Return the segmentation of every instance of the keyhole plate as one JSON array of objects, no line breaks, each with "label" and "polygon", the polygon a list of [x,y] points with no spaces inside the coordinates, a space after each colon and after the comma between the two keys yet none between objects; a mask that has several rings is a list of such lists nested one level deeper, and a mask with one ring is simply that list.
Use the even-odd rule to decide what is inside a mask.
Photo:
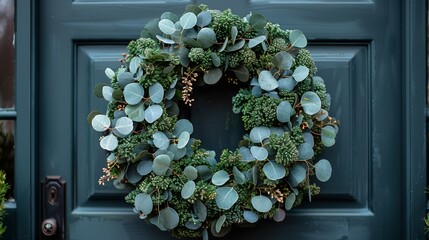
[{"label": "keyhole plate", "polygon": [[55,186],[51,186],[48,191],[48,202],[51,204],[55,204],[55,203],[57,200],[57,188]]}]

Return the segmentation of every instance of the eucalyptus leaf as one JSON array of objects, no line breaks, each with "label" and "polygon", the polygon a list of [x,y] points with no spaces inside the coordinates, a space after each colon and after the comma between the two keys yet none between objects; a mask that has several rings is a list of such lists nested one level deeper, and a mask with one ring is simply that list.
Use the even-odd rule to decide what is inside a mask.
[{"label": "eucalyptus leaf", "polygon": [[193,211],[194,213],[200,221],[204,222],[206,220],[207,214],[207,208],[204,204],[204,203],[199,200],[196,200],[193,205]]},{"label": "eucalyptus leaf", "polygon": [[159,119],[162,115],[163,111],[162,107],[159,105],[150,105],[145,111],[144,116],[145,120],[149,123],[152,123]]},{"label": "eucalyptus leaf", "polygon": [[175,127],[173,131],[173,135],[178,136],[183,132],[187,132],[190,134],[192,134],[194,129],[192,123],[187,119],[181,119],[177,121]]},{"label": "eucalyptus leaf", "polygon": [[189,221],[188,220],[185,224],[185,228],[186,227],[191,230],[195,230],[199,229],[202,225],[202,223],[198,221],[193,222]]},{"label": "eucalyptus leaf", "polygon": [[124,96],[126,102],[131,105],[135,105],[137,104],[143,99],[144,95],[144,88],[138,83],[131,83],[126,85],[123,92]]},{"label": "eucalyptus leaf", "polygon": [[150,214],[152,212],[153,208],[153,203],[152,199],[150,195],[145,193],[140,193],[135,196],[134,206],[135,205],[136,210],[140,211],[146,215]]},{"label": "eucalyptus leaf", "polygon": [[170,140],[163,132],[159,131],[158,131],[154,133],[153,132],[152,139],[153,137],[153,142],[156,147],[161,150],[167,150],[169,145],[170,145]]},{"label": "eucalyptus leaf", "polygon": [[252,211],[245,210],[244,212],[243,210],[243,217],[247,222],[252,223],[256,223],[259,219],[259,215],[256,213]]},{"label": "eucalyptus leaf", "polygon": [[285,211],[283,209],[279,208],[277,208],[275,214],[273,216],[273,220],[277,222],[281,222],[285,219],[286,215]]},{"label": "eucalyptus leaf", "polygon": [[123,71],[121,72],[119,72],[117,76],[118,83],[122,89],[123,88],[126,86],[126,85],[134,82],[134,78],[132,73]]},{"label": "eucalyptus leaf", "polygon": [[283,91],[292,91],[295,87],[297,84],[297,82],[291,77],[287,77],[289,78],[281,78],[278,80],[279,86],[278,88]]},{"label": "eucalyptus leaf", "polygon": [[157,82],[158,83],[155,83],[149,87],[149,96],[152,102],[157,103],[161,103],[164,97],[164,90],[161,84]]},{"label": "eucalyptus leaf", "polygon": [[239,150],[239,154],[241,155],[243,160],[246,161],[253,161],[257,159],[251,154],[251,153],[249,148],[245,147],[241,147]]},{"label": "eucalyptus leaf", "polygon": [[104,149],[108,151],[112,151],[116,149],[118,145],[118,140],[111,132],[110,134],[106,136],[101,139],[100,144],[101,148]]},{"label": "eucalyptus leaf", "polygon": [[115,73],[112,69],[108,68],[105,69],[105,74],[109,79],[113,79],[115,77]]},{"label": "eucalyptus leaf", "polygon": [[215,67],[219,67],[221,65],[221,61],[218,55],[217,54],[212,52],[210,55],[212,60],[212,62]]},{"label": "eucalyptus leaf", "polygon": [[130,184],[135,184],[141,180],[142,176],[138,173],[137,168],[137,164],[132,164],[128,166],[126,174],[126,178]]},{"label": "eucalyptus leaf", "polygon": [[109,129],[111,122],[109,117],[105,115],[99,114],[94,117],[91,122],[93,129],[98,132],[103,132]]},{"label": "eucalyptus leaf", "polygon": [[303,33],[299,30],[292,30],[289,34],[289,40],[291,45],[295,47],[302,48],[303,48],[307,46],[307,40]]},{"label": "eucalyptus leaf", "polygon": [[179,149],[186,147],[186,146],[188,143],[190,139],[190,135],[189,133],[185,131],[186,132],[182,132],[179,136],[177,145]]},{"label": "eucalyptus leaf", "polygon": [[137,166],[137,171],[141,176],[145,176],[152,172],[152,168],[153,162],[151,161],[140,161],[138,165]]},{"label": "eucalyptus leaf", "polygon": [[283,52],[279,52],[273,57],[272,61],[275,66],[280,69],[286,70],[290,69],[293,63],[293,58],[288,52],[282,51]]},{"label": "eucalyptus leaf", "polygon": [[184,43],[189,47],[198,48],[202,48],[201,44],[196,40],[190,37],[187,37],[183,38],[183,43]]},{"label": "eucalyptus leaf", "polygon": [[300,82],[307,78],[307,77],[309,74],[309,69],[305,66],[298,66],[294,71],[292,75],[294,79],[298,82]]},{"label": "eucalyptus leaf", "polygon": [[208,11],[201,11],[197,16],[197,26],[202,27],[204,27],[210,24],[212,20],[212,16],[210,12]]},{"label": "eucalyptus leaf", "polygon": [[212,177],[212,183],[217,186],[221,186],[227,182],[230,178],[228,173],[224,170],[219,170],[219,171],[215,173]]},{"label": "eucalyptus leaf", "polygon": [[187,67],[189,66],[189,56],[188,58],[189,53],[189,49],[184,47],[180,49],[179,56],[179,61],[182,66]]},{"label": "eucalyptus leaf", "polygon": [[213,68],[208,70],[204,73],[204,74],[203,78],[205,83],[211,85],[212,85],[218,82],[222,76],[222,70],[219,68]]},{"label": "eucalyptus leaf", "polygon": [[325,159],[320,159],[315,165],[315,171],[317,179],[322,182],[325,182],[329,180],[332,174],[332,167],[329,161]]},{"label": "eucalyptus leaf", "polygon": [[236,38],[238,34],[238,30],[236,26],[232,26],[231,29],[231,38],[232,44],[235,44]]},{"label": "eucalyptus leaf", "polygon": [[194,27],[197,23],[197,16],[192,12],[188,12],[186,13],[180,17],[180,24],[183,28],[184,29],[189,29]]},{"label": "eucalyptus leaf", "polygon": [[132,58],[129,65],[130,71],[133,74],[135,74],[139,68],[142,61],[143,60],[139,57],[137,56]]},{"label": "eucalyptus leaf", "polygon": [[293,206],[295,202],[296,198],[296,196],[294,192],[292,192],[286,197],[285,202],[285,209],[288,210],[292,209]]},{"label": "eucalyptus leaf", "polygon": [[264,126],[260,126],[260,127],[253,127],[250,133],[250,140],[254,143],[261,143],[270,136],[271,132],[269,128]]},{"label": "eucalyptus leaf", "polygon": [[290,122],[290,118],[292,111],[292,107],[289,101],[281,101],[279,105],[276,110],[276,116],[278,121],[283,123],[288,122]]},{"label": "eucalyptus leaf", "polygon": [[264,28],[265,28],[266,24],[267,24],[267,20],[263,15],[259,14],[252,14],[249,19],[249,22],[250,26],[256,30],[260,30]]},{"label": "eucalyptus leaf", "polygon": [[290,172],[288,176],[288,180],[292,187],[296,187],[297,186],[306,178],[306,174],[307,172],[305,168],[301,165],[299,164],[295,164],[290,170]]},{"label": "eucalyptus leaf", "polygon": [[219,50],[219,53],[224,51],[225,50],[228,43],[228,39],[229,40],[227,36],[226,39],[225,39],[223,44]]},{"label": "eucalyptus leaf", "polygon": [[196,185],[194,181],[190,180],[189,181],[185,183],[181,191],[181,195],[183,199],[187,199],[191,197],[195,191],[196,187]]},{"label": "eucalyptus leaf", "polygon": [[263,213],[267,213],[272,208],[272,204],[271,200],[267,197],[262,195],[260,195],[252,197],[251,202],[253,208],[259,212]]},{"label": "eucalyptus leaf", "polygon": [[165,154],[160,154],[162,155],[159,155],[154,159],[152,167],[153,171],[156,175],[163,175],[166,173],[170,166],[171,160],[169,156]]},{"label": "eucalyptus leaf", "polygon": [[220,233],[221,230],[224,223],[225,223],[226,217],[227,216],[224,215],[220,216],[218,220],[216,222],[215,229],[217,233]]},{"label": "eucalyptus leaf", "polygon": [[144,106],[142,102],[140,104],[136,105],[127,105],[125,108],[125,112],[129,118],[135,122],[140,122],[144,120]]},{"label": "eucalyptus leaf", "polygon": [[268,152],[266,148],[257,146],[252,146],[250,149],[250,150],[252,154],[257,160],[262,161],[268,158],[269,153]]},{"label": "eucalyptus leaf", "polygon": [[170,12],[165,12],[161,15],[160,19],[168,19],[172,21],[173,22],[175,22],[179,20],[178,16],[174,13]]},{"label": "eucalyptus leaf", "polygon": [[174,160],[178,160],[185,156],[186,154],[186,148],[181,148],[179,149],[177,145],[178,144],[170,144],[167,150],[173,153],[174,155]]},{"label": "eucalyptus leaf", "polygon": [[192,166],[189,166],[185,167],[185,168],[183,172],[184,176],[189,180],[195,180],[198,176],[198,172],[196,168]]},{"label": "eucalyptus leaf", "polygon": [[244,174],[235,166],[233,168],[233,172],[234,178],[237,184],[244,184],[246,182],[246,178]]},{"label": "eucalyptus leaf", "polygon": [[258,82],[261,88],[266,91],[272,91],[276,89],[279,85],[277,79],[275,79],[273,75],[268,71],[266,70],[262,70],[264,71],[261,71],[258,78]]},{"label": "eucalyptus leaf", "polygon": [[238,199],[238,194],[234,188],[230,187],[220,187],[216,189],[216,202],[217,206],[221,209],[226,210],[230,209],[235,203]]},{"label": "eucalyptus leaf", "polygon": [[264,36],[259,36],[249,40],[248,47],[251,48],[252,48],[256,46],[266,40],[266,36],[262,35]]},{"label": "eucalyptus leaf", "polygon": [[216,38],[216,33],[210,28],[202,28],[198,33],[197,37],[197,41],[200,43],[203,48],[209,48],[217,41]]},{"label": "eucalyptus leaf", "polygon": [[167,19],[162,19],[158,24],[160,30],[165,34],[169,35],[173,34],[176,30],[175,25],[171,20]]},{"label": "eucalyptus leaf", "polygon": [[329,147],[333,146],[335,143],[336,131],[334,127],[330,126],[326,126],[322,128],[321,137],[322,142],[324,146]]},{"label": "eucalyptus leaf", "polygon": [[301,98],[301,105],[303,108],[305,113],[312,115],[318,113],[321,109],[321,101],[318,95],[314,92],[309,91],[304,93]]},{"label": "eucalyptus leaf", "polygon": [[243,65],[242,65],[233,70],[238,80],[240,80],[242,82],[247,82],[249,80],[250,76],[250,75],[249,71],[247,67]]},{"label": "eucalyptus leaf", "polygon": [[207,229],[204,229],[202,232],[202,239],[205,240],[209,240],[208,232]]},{"label": "eucalyptus leaf", "polygon": [[283,178],[284,177],[285,177],[286,172],[285,167],[273,161],[268,161],[263,167],[263,171],[268,179],[273,180],[278,180]]},{"label": "eucalyptus leaf", "polygon": [[298,159],[301,160],[307,160],[311,159],[314,155],[314,151],[312,147],[309,143],[304,142],[298,146]]},{"label": "eucalyptus leaf", "polygon": [[121,117],[116,121],[115,128],[119,133],[123,135],[127,135],[131,133],[133,130],[134,129],[133,122],[130,118],[126,117]]},{"label": "eucalyptus leaf", "polygon": [[214,237],[221,238],[225,236],[231,231],[232,227],[231,225],[224,227],[219,231],[221,232],[216,232],[216,225],[217,221],[213,221],[210,228],[211,232]]},{"label": "eucalyptus leaf", "polygon": [[173,229],[177,227],[180,219],[178,214],[173,208],[169,207],[167,207],[159,212],[158,219],[161,224],[162,222],[162,226],[166,228],[167,229]]},{"label": "eucalyptus leaf", "polygon": [[175,44],[175,41],[171,39],[169,39],[159,35],[156,35],[156,38],[162,42],[166,44],[173,45],[171,44]]},{"label": "eucalyptus leaf", "polygon": [[114,99],[112,95],[113,95],[114,89],[112,87],[108,86],[103,86],[102,89],[102,95],[105,100],[109,102],[113,101]]},{"label": "eucalyptus leaf", "polygon": [[244,47],[245,44],[245,40],[243,39],[233,45],[232,46],[228,46],[227,49],[228,52],[231,52],[239,50]]}]

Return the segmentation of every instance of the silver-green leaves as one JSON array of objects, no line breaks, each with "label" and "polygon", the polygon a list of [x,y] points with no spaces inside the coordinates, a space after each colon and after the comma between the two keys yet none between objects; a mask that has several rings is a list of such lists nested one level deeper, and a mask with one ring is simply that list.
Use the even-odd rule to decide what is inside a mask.
[{"label": "silver-green leaves", "polygon": [[221,186],[227,182],[230,178],[228,173],[225,170],[221,170],[217,172],[212,176],[212,183],[217,186]]},{"label": "silver-green leaves", "polygon": [[183,29],[189,29],[194,27],[197,23],[197,17],[194,13],[190,12],[186,12],[181,18],[180,16],[180,24]]},{"label": "silver-green leaves", "polygon": [[321,101],[318,95],[314,92],[306,92],[302,95],[301,100],[301,105],[306,113],[310,115],[313,115],[317,113],[321,110]]},{"label": "silver-green leaves", "polygon": [[267,91],[271,91],[275,89],[279,86],[277,79],[268,71],[266,70],[264,70],[260,72],[258,80],[259,84],[259,85],[263,90]]},{"label": "silver-green leaves", "polygon": [[191,180],[189,180],[189,181],[185,183],[181,191],[181,195],[183,199],[187,199],[191,197],[193,194],[196,188],[195,182]]},{"label": "silver-green leaves", "polygon": [[328,181],[330,178],[332,173],[332,169],[331,165],[329,161],[325,159],[320,159],[315,165],[315,169],[316,177],[317,177],[319,181],[324,182]]},{"label": "silver-green leaves", "polygon": [[160,154],[162,155],[158,155],[153,161],[153,165],[152,166],[153,172],[157,175],[163,175],[166,173],[170,166],[171,160],[169,156],[165,154]]},{"label": "silver-green leaves", "polygon": [[135,105],[137,104],[143,99],[144,95],[144,88],[138,83],[131,83],[126,85],[123,92],[124,96],[126,102],[131,105]]},{"label": "silver-green leaves", "polygon": [[267,213],[272,208],[272,204],[271,200],[268,197],[261,195],[257,196],[252,197],[251,202],[253,208],[259,212],[263,213]]},{"label": "silver-green leaves", "polygon": [[324,146],[329,147],[333,146],[335,144],[336,132],[335,128],[331,126],[326,126],[322,128],[322,131],[321,136],[322,142]]},{"label": "silver-green leaves", "polygon": [[238,194],[234,188],[230,187],[220,187],[216,189],[216,202],[217,206],[221,209],[226,210],[230,209],[238,199]]},{"label": "silver-green leaves", "polygon": [[286,172],[285,167],[273,161],[268,161],[263,167],[263,171],[269,180],[278,180],[283,178],[284,177],[285,177]]},{"label": "silver-green leaves", "polygon": [[299,30],[292,30],[289,35],[289,40],[292,46],[300,48],[303,48],[307,46],[307,40],[303,33]]},{"label": "silver-green leaves", "polygon": [[101,115],[97,115],[92,119],[91,123],[94,130],[99,132],[103,132],[107,130],[110,127],[111,123],[110,118],[105,115],[103,115],[99,114]]}]

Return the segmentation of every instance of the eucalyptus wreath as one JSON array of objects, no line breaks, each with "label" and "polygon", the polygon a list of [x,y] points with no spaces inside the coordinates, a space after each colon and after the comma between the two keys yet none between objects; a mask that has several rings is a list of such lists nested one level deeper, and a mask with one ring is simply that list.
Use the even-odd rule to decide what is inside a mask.
[{"label": "eucalyptus wreath", "polygon": [[[228,233],[233,225],[248,223],[252,224],[261,219],[283,220],[290,209],[299,205],[305,195],[311,196],[319,193],[320,189],[309,176],[315,175],[318,180],[325,182],[331,177],[332,168],[328,160],[315,158],[323,149],[334,145],[338,129],[336,120],[329,116],[330,98],[322,78],[315,76],[317,69],[309,51],[305,49],[308,40],[300,30],[282,30],[279,25],[269,22],[262,14],[252,13],[243,18],[233,14],[230,9],[222,11],[210,9],[204,5],[189,5],[180,17],[173,13],[167,12],[147,23],[139,38],[130,42],[120,61],[121,65],[116,72],[108,68],[104,71],[112,83],[96,85],[94,94],[108,101],[106,114],[91,112],[88,119],[95,131],[105,133],[100,139],[100,147],[108,151],[107,164],[98,183],[114,179],[113,184],[120,189],[131,188],[125,200],[133,206],[140,219],[145,219],[163,231],[171,231],[175,237],[201,237],[208,240],[208,232],[217,237],[221,237]],[[234,113],[241,114],[243,126],[247,132],[234,150],[224,149],[218,159],[213,151],[202,149],[200,140],[192,138],[193,124],[180,113],[181,108],[193,106],[193,91],[199,91],[197,86],[215,84],[220,81],[226,81],[231,84],[238,84],[243,87],[232,99]]]}]

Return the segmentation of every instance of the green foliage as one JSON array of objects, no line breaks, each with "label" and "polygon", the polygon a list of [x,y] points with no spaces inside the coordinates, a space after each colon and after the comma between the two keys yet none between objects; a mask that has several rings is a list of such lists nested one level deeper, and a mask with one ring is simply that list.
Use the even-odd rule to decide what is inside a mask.
[{"label": "green foliage", "polygon": [[0,170],[0,236],[6,231],[6,227],[3,223],[3,218],[6,213],[4,207],[4,206],[6,199],[6,195],[10,187],[6,182],[6,173],[5,175],[4,171]]},{"label": "green foliage", "polygon": [[[176,238],[202,237],[208,239],[208,229],[215,237],[221,237],[228,233],[233,225],[249,222],[253,223],[266,218],[281,222],[285,217],[285,212],[300,204],[304,196],[318,194],[319,188],[311,182],[310,176],[314,175],[323,182],[330,178],[332,171],[330,163],[324,159],[317,161],[315,155],[334,144],[338,131],[337,122],[327,114],[330,98],[322,79],[314,75],[317,69],[309,51],[304,48],[308,41],[300,30],[282,30],[278,24],[271,23],[261,14],[253,13],[243,18],[233,14],[229,9],[222,11],[212,10],[204,5],[189,5],[182,16],[167,12],[146,24],[140,38],[130,42],[117,71],[106,69],[105,73],[111,84],[98,84],[93,93],[107,101],[107,114],[92,113],[87,117],[93,129],[104,134],[100,139],[100,146],[108,151],[107,165],[99,183],[115,178],[114,185],[120,189],[131,188],[125,200],[134,206],[134,211],[143,219],[165,231],[170,230]],[[233,113],[240,114],[246,133],[236,150],[224,149],[217,162],[214,152],[201,148],[201,141],[192,137],[194,129],[191,122],[185,118],[179,120],[181,101],[190,106],[194,100],[191,95],[197,86],[215,84],[220,81],[227,81],[232,84],[249,83],[232,98]]]}]

